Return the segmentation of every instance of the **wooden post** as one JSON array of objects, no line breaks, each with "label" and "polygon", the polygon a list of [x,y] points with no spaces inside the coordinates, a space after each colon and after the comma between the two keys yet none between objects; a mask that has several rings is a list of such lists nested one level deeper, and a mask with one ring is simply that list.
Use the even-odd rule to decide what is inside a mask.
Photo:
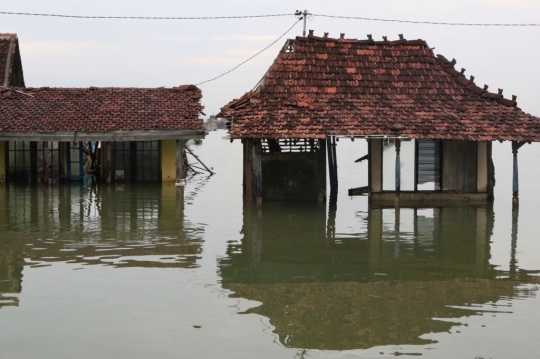
[{"label": "wooden post", "polygon": [[518,224],[519,210],[519,206],[513,206],[512,215],[511,239],[511,258],[509,268],[509,272],[512,280],[516,276],[517,270],[516,248],[517,248]]},{"label": "wooden post", "polygon": [[[7,168],[6,157],[7,157],[6,153],[8,152],[8,147],[7,149],[8,142],[6,141],[0,141],[0,184],[5,184],[6,180]],[[0,205],[4,204],[0,200]]]},{"label": "wooden post", "polygon": [[336,172],[337,166],[335,162],[335,150],[332,136],[328,136],[326,141],[327,145],[328,167],[329,173],[330,187],[331,193],[337,190],[337,181]]},{"label": "wooden post", "polygon": [[112,142],[102,142],[102,162],[101,160],[102,165],[101,169],[102,173],[102,181],[106,183],[112,183]]},{"label": "wooden post", "polygon": [[30,183],[34,184],[39,182],[38,173],[38,155],[37,142],[35,141],[30,141],[30,170],[29,175]]},{"label": "wooden post", "polygon": [[332,139],[332,152],[333,162],[334,168],[333,166],[334,173],[335,187],[335,191],[337,192],[339,180],[338,182],[338,174],[337,155],[337,149],[336,136],[333,136]]},{"label": "wooden post", "polygon": [[243,141],[243,184],[244,196],[248,199],[253,199],[253,192],[252,179],[253,169],[252,152],[253,140],[247,139]]},{"label": "wooden post", "polygon": [[176,158],[175,162],[176,168],[176,183],[180,183],[184,178],[185,173],[184,162],[185,157],[184,152],[184,148],[187,141],[185,140],[176,140]]},{"label": "wooden post", "polygon": [[49,143],[46,141],[44,141],[42,147],[43,145],[43,176],[42,181],[45,185],[49,183],[49,146],[48,148]]},{"label": "wooden post", "polygon": [[67,150],[67,143],[65,142],[58,142],[58,157],[59,163],[58,161],[59,169],[59,182],[63,183],[66,182],[68,177],[67,168],[68,155]]},{"label": "wooden post", "polygon": [[262,204],[262,145],[261,141],[254,141],[252,150],[253,170],[253,183],[254,199],[256,199],[258,205]]},{"label": "wooden post", "polygon": [[399,200],[401,181],[400,157],[400,153],[401,143],[399,139],[396,139],[395,142],[396,157],[395,168],[395,203],[396,211],[399,207]]},{"label": "wooden post", "polygon": [[512,142],[513,164],[513,199],[512,204],[513,202],[513,207],[518,207],[519,205],[519,190],[518,167],[518,156],[517,158],[519,148],[520,146],[518,141],[514,141]]}]

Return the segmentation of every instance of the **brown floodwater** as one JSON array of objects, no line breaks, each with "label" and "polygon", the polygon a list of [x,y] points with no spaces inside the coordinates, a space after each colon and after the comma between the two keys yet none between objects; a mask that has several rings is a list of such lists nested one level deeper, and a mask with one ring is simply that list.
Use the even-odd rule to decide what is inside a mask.
[{"label": "brown floodwater", "polygon": [[367,197],[347,197],[347,189],[367,184],[366,165],[353,162],[366,153],[366,143],[361,141],[338,141],[339,192],[337,204],[269,202],[257,209],[242,200],[241,143],[223,140],[224,131],[212,131],[202,145],[189,145],[217,175],[189,174],[185,188],[158,184],[99,186],[90,190],[79,185],[0,188],[0,358],[356,358],[410,356],[433,358],[540,358],[537,341],[540,334],[540,281],[539,194],[537,186],[540,170],[535,154],[540,148],[536,143],[520,149],[521,206],[518,214],[511,211],[511,148],[507,143],[493,145],[497,182],[494,202],[484,207],[445,207],[414,209],[368,209]]}]

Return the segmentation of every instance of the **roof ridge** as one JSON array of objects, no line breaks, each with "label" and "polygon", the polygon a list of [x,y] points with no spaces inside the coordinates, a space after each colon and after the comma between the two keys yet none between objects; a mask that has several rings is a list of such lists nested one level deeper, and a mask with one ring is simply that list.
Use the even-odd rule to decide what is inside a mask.
[{"label": "roof ridge", "polygon": [[463,67],[459,73],[454,67],[457,62],[455,59],[449,60],[439,53],[435,58],[435,60],[442,68],[445,72],[453,76],[462,87],[480,97],[491,100],[495,100],[497,102],[510,107],[517,107],[517,96],[513,94],[512,99],[505,99],[502,93],[503,93],[503,89],[498,88],[498,93],[494,93],[487,91],[489,86],[485,85],[481,89],[474,81],[474,76],[471,75],[469,79],[466,78],[464,74],[466,70]]},{"label": "roof ridge", "polygon": [[404,38],[403,34],[398,35],[399,39],[391,41],[388,40],[387,36],[383,36],[383,40],[374,40],[372,34],[367,34],[367,39],[345,38],[345,33],[341,33],[339,39],[330,37],[328,32],[324,33],[323,37],[317,36],[314,35],[314,30],[309,30],[308,36],[297,36],[295,40],[302,40],[307,41],[311,40],[318,41],[346,43],[368,44],[381,45],[388,45],[392,46],[403,45],[421,45],[428,46],[427,42],[423,39],[419,39],[409,40]]}]

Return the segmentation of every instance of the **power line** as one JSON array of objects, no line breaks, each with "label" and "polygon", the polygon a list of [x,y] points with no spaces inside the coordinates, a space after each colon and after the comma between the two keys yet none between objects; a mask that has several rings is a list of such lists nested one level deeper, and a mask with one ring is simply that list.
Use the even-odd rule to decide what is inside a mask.
[{"label": "power line", "polygon": [[[165,17],[143,16],[97,16],[77,15],[38,13],[12,12],[0,11],[0,15],[32,16],[51,17],[65,18],[86,19],[113,19],[136,20],[213,20],[236,19],[262,18],[277,17],[282,17],[294,15],[300,15],[297,13],[251,15],[227,16],[212,16],[190,17]],[[308,13],[308,16],[315,16],[328,18],[345,19],[370,21],[391,22],[416,24],[427,25],[462,26],[476,26],[499,27],[539,27],[540,23],[473,23],[451,22],[417,21],[411,20],[391,19],[360,17],[335,15],[317,14]]]},{"label": "power line", "polygon": [[261,50],[242,62],[230,70],[220,75],[215,77],[208,80],[206,80],[195,85],[197,86],[216,80],[230,73],[257,56],[272,46],[276,43],[294,28],[299,22],[303,20],[303,18],[300,18],[285,32],[270,44]]},{"label": "power line", "polygon": [[540,23],[474,23],[445,22],[414,21],[410,20],[391,19],[371,18],[362,17],[344,16],[333,15],[314,14],[309,15],[328,18],[347,19],[357,20],[386,22],[409,23],[414,24],[435,25],[458,26],[479,26],[502,27],[536,27],[540,26]]},{"label": "power line", "polygon": [[294,13],[284,14],[249,15],[243,16],[214,16],[192,17],[164,17],[142,16],[97,16],[75,15],[58,14],[36,13],[8,12],[0,11],[0,14],[5,15],[34,16],[67,18],[86,19],[115,19],[138,20],[211,20],[234,19],[260,18],[271,17],[281,17],[295,15]]}]

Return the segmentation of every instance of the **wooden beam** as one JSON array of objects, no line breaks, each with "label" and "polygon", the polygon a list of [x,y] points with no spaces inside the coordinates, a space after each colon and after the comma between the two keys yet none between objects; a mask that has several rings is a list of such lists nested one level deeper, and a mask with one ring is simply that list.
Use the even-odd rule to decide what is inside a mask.
[{"label": "wooden beam", "polygon": [[135,130],[133,131],[119,131],[73,132],[52,132],[48,133],[40,132],[0,132],[0,140],[33,141],[56,141],[61,142],[90,141],[108,141],[112,142],[129,141],[171,140],[182,139],[188,140],[191,139],[204,139],[205,135],[204,130],[193,130],[151,131],[143,131]]}]

